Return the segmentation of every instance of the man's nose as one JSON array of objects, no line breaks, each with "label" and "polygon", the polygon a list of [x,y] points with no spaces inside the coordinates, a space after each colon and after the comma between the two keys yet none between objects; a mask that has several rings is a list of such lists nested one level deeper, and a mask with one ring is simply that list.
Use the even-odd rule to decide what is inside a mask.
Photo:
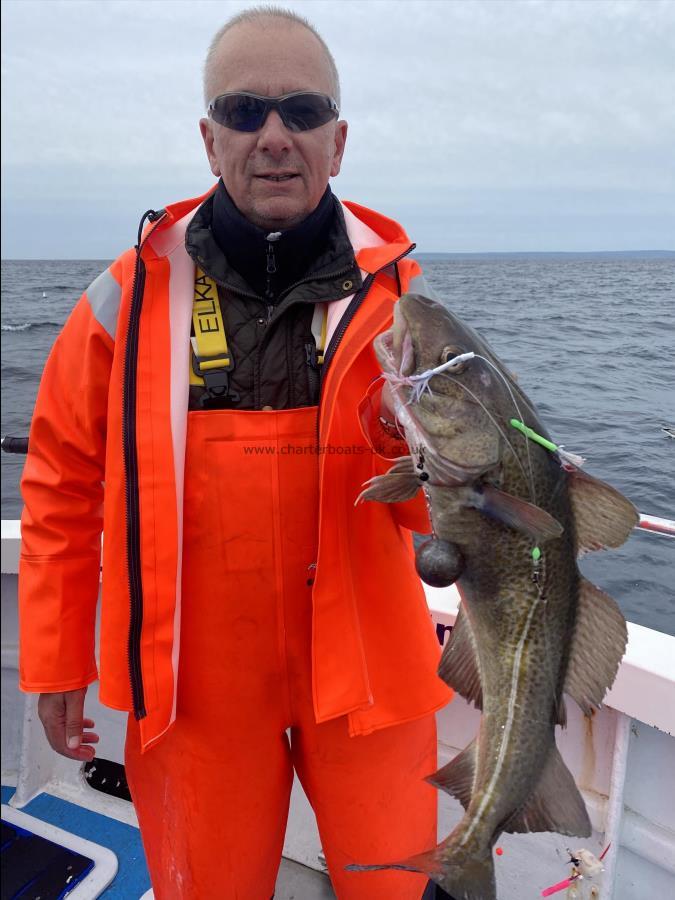
[{"label": "man's nose", "polygon": [[277,110],[271,110],[268,114],[264,123],[258,134],[258,149],[277,155],[291,148],[292,138],[291,132],[285,127]]}]

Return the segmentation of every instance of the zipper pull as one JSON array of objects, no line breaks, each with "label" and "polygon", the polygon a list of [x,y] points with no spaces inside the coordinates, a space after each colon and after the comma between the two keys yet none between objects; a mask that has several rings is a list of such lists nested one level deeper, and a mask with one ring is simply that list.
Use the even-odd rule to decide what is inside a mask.
[{"label": "zipper pull", "polygon": [[267,274],[273,274],[277,272],[273,244],[276,243],[280,238],[283,232],[271,232],[265,237],[268,243],[267,250]]},{"label": "zipper pull", "polygon": [[266,271],[268,275],[276,273],[276,263],[273,246],[271,243],[268,243],[267,252],[267,259],[266,257],[267,266]]},{"label": "zipper pull", "polygon": [[266,261],[266,267],[267,279],[265,295],[268,300],[273,299],[272,282],[272,277],[277,271],[276,262],[273,244],[277,242],[281,236],[282,232],[270,232],[266,237],[267,242]]},{"label": "zipper pull", "polygon": [[274,309],[274,307],[275,306],[267,304],[267,317],[266,324],[270,324],[269,323],[272,317]]}]

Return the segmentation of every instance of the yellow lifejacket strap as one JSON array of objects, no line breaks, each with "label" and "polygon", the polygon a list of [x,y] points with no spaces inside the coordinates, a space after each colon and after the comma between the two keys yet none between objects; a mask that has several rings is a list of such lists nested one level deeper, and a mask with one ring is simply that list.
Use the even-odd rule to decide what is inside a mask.
[{"label": "yellow lifejacket strap", "polygon": [[190,368],[190,384],[204,385],[203,373],[215,370],[226,370],[232,367],[232,358],[229,352],[218,296],[217,286],[214,280],[205,274],[201,269],[197,267],[195,279],[193,309],[192,314],[194,333],[192,340],[193,359]]},{"label": "yellow lifejacket strap", "polygon": [[318,365],[323,364],[327,329],[327,302],[317,302],[315,304],[311,327],[312,333],[314,337],[316,346],[316,361]]},{"label": "yellow lifejacket strap", "polygon": [[[189,378],[190,385],[205,385],[203,373],[226,370],[233,368],[233,360],[228,348],[223,319],[218,298],[217,284],[198,267],[196,271],[192,317],[193,321],[194,335],[191,339],[192,351]],[[316,361],[318,365],[323,365],[327,331],[327,302],[316,302],[314,308],[311,329],[316,345]]]}]

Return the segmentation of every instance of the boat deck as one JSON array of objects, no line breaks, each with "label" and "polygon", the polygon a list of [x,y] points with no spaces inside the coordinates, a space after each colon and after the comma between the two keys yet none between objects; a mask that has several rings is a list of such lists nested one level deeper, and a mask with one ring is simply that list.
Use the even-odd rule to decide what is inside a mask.
[{"label": "boat deck", "polygon": [[[113,882],[99,895],[104,900],[133,900],[144,897],[149,900],[150,881],[139,831],[137,828],[81,806],[53,796],[47,793],[42,793],[24,807],[22,811],[42,821],[99,844],[113,851],[117,857],[119,868]],[[275,900],[334,900],[335,896],[327,875],[288,859],[282,859],[275,891]],[[3,804],[7,804],[14,793],[13,787],[3,785],[1,795]]]}]

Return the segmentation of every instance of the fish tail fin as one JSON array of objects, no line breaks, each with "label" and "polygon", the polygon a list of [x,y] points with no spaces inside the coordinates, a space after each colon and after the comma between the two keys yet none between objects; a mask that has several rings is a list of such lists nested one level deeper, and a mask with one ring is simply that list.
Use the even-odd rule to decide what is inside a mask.
[{"label": "fish tail fin", "polygon": [[572,836],[588,837],[591,833],[591,825],[583,799],[571,773],[565,764],[555,744],[551,744],[548,756],[543,766],[540,778],[527,802],[504,826],[503,830],[510,833],[543,832],[547,831]]},{"label": "fish tail fin", "polygon": [[496,887],[494,865],[489,847],[477,853],[475,846],[471,852],[461,847],[453,846],[452,836],[434,849],[397,862],[375,865],[352,865],[345,867],[351,871],[369,871],[383,869],[396,869],[423,873],[447,892],[456,900],[496,900]]}]

